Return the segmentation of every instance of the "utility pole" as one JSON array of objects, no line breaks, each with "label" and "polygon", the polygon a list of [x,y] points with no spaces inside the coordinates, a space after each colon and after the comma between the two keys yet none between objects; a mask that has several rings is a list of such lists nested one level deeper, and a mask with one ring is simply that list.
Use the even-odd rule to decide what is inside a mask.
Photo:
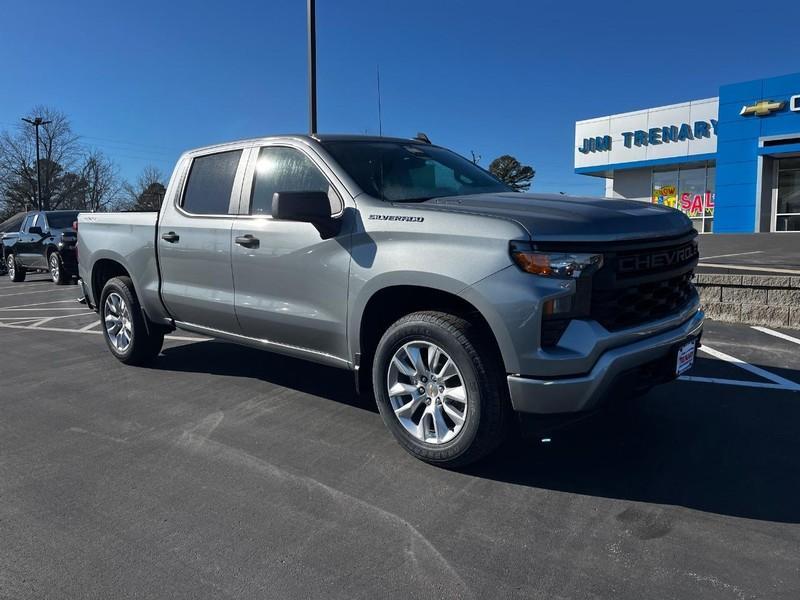
[{"label": "utility pole", "polygon": [[317,133],[317,100],[316,77],[316,35],[315,12],[315,0],[308,0],[308,61],[309,95],[309,133],[312,135]]},{"label": "utility pole", "polygon": [[40,117],[36,117],[32,120],[27,118],[22,118],[22,120],[34,126],[35,132],[36,154],[37,187],[37,210],[43,210],[41,194],[40,158],[39,139],[39,126],[49,124],[53,121],[45,121]]},{"label": "utility pole", "polygon": [[377,85],[377,106],[378,110],[379,132],[379,136],[382,136],[382,125],[381,102],[380,74],[379,65],[376,65]]}]

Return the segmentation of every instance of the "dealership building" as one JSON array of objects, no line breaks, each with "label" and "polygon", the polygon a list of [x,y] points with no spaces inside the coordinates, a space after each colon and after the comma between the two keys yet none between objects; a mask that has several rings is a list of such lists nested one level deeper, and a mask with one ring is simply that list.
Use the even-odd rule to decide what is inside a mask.
[{"label": "dealership building", "polygon": [[717,97],[585,120],[576,122],[574,161],[576,173],[606,178],[606,197],[633,199],[671,206],[683,211],[693,220],[698,231],[707,233],[780,232],[800,232],[800,73],[721,86]]}]

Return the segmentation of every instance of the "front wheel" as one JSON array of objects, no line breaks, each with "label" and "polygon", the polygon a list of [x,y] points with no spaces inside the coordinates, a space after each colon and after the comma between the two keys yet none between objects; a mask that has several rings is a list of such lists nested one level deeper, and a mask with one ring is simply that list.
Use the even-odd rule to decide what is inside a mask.
[{"label": "front wheel", "polygon": [[64,285],[70,282],[71,277],[66,274],[64,269],[63,260],[58,252],[51,252],[49,259],[49,266],[52,280],[57,285]]},{"label": "front wheel", "polygon": [[164,330],[151,323],[146,322],[130,277],[121,276],[110,279],[103,288],[100,303],[100,315],[105,340],[110,351],[117,359],[126,364],[135,365],[145,364],[157,357],[161,350],[164,338]]},{"label": "front wheel", "polygon": [[18,265],[14,254],[8,254],[6,261],[7,273],[11,282],[21,282],[25,280],[26,276],[26,272],[24,268]]},{"label": "front wheel", "polygon": [[379,410],[385,423],[404,449],[421,460],[449,468],[460,467],[480,459],[495,449],[504,439],[509,426],[510,408],[504,370],[496,349],[485,333],[464,319],[447,313],[425,311],[411,314],[400,319],[387,330],[378,344],[373,365],[373,385]]}]

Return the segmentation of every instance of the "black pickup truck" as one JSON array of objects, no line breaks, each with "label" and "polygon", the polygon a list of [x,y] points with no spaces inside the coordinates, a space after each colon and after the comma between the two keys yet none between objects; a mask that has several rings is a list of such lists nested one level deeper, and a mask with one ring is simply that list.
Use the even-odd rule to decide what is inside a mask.
[{"label": "black pickup truck", "polygon": [[2,245],[3,263],[10,279],[15,282],[24,281],[27,271],[49,271],[55,284],[68,284],[77,274],[77,256],[76,251],[77,233],[74,226],[78,216],[78,211],[34,211],[23,214],[18,228],[2,233]]}]

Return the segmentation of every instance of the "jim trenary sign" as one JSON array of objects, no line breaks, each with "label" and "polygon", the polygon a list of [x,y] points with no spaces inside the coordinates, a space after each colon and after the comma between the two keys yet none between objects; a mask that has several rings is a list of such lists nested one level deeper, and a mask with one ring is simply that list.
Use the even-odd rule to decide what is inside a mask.
[{"label": "jim trenary sign", "polygon": [[[623,145],[628,148],[671,143],[686,142],[690,140],[698,140],[717,135],[717,119],[709,119],[708,121],[700,120],[689,123],[683,123],[630,131],[624,131],[620,133]],[[612,151],[613,138],[609,135],[584,138],[582,145],[578,147],[578,151],[584,154]]]}]

